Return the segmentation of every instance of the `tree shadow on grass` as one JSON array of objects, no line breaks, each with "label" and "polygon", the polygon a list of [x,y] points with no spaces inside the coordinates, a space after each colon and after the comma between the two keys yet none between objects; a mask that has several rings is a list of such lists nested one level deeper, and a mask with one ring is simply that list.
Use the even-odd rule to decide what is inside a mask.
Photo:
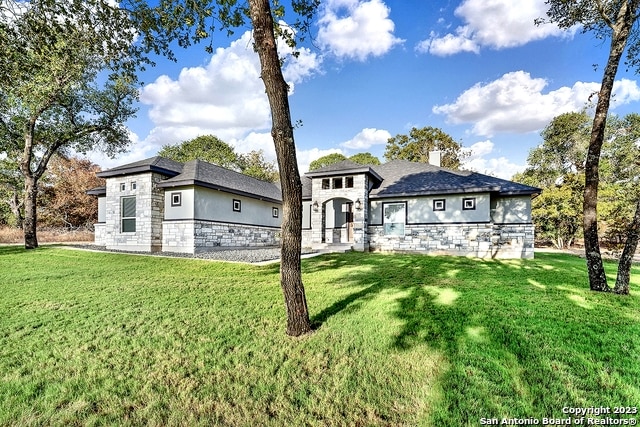
[{"label": "tree shadow on grass", "polygon": [[[608,383],[620,385],[620,389],[608,393],[624,400],[635,399],[634,373],[627,363],[615,358],[616,346],[630,346],[618,335],[621,324],[627,334],[637,335],[640,328],[615,307],[623,304],[604,295],[589,294],[583,261],[567,255],[544,255],[535,260],[483,260],[454,257],[430,257],[419,255],[346,254],[329,256],[307,261],[303,270],[307,274],[321,274],[323,270],[357,266],[367,268],[346,268],[345,276],[337,279],[337,285],[357,288],[324,308],[311,319],[318,329],[332,316],[349,315],[387,290],[396,295],[396,308],[389,313],[400,321],[400,329],[391,340],[391,350],[400,354],[425,345],[443,353],[451,367],[438,379],[443,398],[431,412],[429,425],[476,425],[481,417],[563,417],[558,401],[578,406],[599,404],[593,400]],[[568,293],[580,292],[582,283],[589,305],[572,303]],[[607,374],[594,371],[605,366]],[[603,352],[603,344],[614,348]],[[602,317],[611,326],[602,325]],[[631,347],[640,345],[637,339]]]}]

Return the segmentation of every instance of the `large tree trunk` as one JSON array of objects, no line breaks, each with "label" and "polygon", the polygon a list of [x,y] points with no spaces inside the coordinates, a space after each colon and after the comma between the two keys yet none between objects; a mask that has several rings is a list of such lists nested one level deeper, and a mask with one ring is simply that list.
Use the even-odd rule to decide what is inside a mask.
[{"label": "large tree trunk", "polygon": [[269,101],[272,115],[272,135],[279,167],[283,200],[283,219],[281,231],[281,284],[287,311],[287,334],[297,336],[310,332],[311,328],[303,283],[301,275],[302,190],[298,168],[288,98],[288,86],[283,77],[274,34],[274,27],[269,0],[249,0],[251,21],[253,25],[254,47],[259,56],[261,64],[261,74]]},{"label": "large tree trunk", "polygon": [[598,95],[598,99],[585,166],[585,182],[583,208],[584,214],[583,224],[586,260],[591,291],[610,291],[607,281],[600,251],[597,218],[597,203],[599,179],[599,162],[605,133],[606,123],[615,76],[634,21],[638,2],[634,1],[631,5],[626,4],[621,7],[621,11],[612,27],[612,37],[609,56]]},{"label": "large tree trunk", "polygon": [[634,254],[635,254],[640,237],[640,199],[637,201],[635,214],[631,224],[627,231],[627,236],[625,245],[618,266],[618,270],[614,292],[618,294],[628,295],[629,291],[630,271]]},{"label": "large tree trunk", "polygon": [[25,246],[26,249],[34,249],[38,247],[37,234],[36,235],[37,219],[37,212],[36,208],[38,191],[37,186],[37,180],[32,176],[25,176],[25,194],[24,211],[25,209],[23,228],[24,232]]}]

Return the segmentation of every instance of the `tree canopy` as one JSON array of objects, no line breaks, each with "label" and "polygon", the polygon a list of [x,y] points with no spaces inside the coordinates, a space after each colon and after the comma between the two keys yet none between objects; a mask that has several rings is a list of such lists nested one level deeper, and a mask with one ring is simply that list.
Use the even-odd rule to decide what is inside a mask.
[{"label": "tree canopy", "polygon": [[202,135],[175,145],[165,145],[158,153],[158,155],[180,162],[186,162],[197,159],[206,161],[228,169],[240,171],[241,167],[238,156],[233,147],[213,135]]},{"label": "tree canopy", "polygon": [[38,181],[45,172],[50,159],[57,153],[76,152],[83,153],[89,150],[101,150],[110,155],[123,151],[130,140],[125,123],[135,112],[133,104],[137,97],[136,66],[145,62],[146,58],[133,42],[135,36],[126,13],[99,0],[64,2],[33,1],[26,3],[8,0],[0,5],[3,18],[0,30],[0,152],[8,153],[19,152],[17,161],[24,180],[24,227],[26,248],[38,247],[36,232]]},{"label": "tree canopy", "polygon": [[456,142],[452,137],[441,130],[433,127],[426,127],[418,129],[414,127],[410,131],[408,135],[402,134],[397,135],[388,139],[386,150],[384,156],[387,161],[395,160],[399,159],[404,160],[427,163],[429,162],[429,153],[433,151],[441,151],[441,166],[450,169],[460,169],[462,160],[467,156],[462,149],[461,143]]},{"label": "tree canopy", "polygon": [[[561,28],[570,28],[579,24],[585,32],[592,32],[600,39],[610,39],[609,51],[598,95],[585,164],[585,182],[583,204],[583,229],[590,290],[606,292],[610,290],[608,285],[601,254],[598,227],[598,197],[600,173],[600,158],[605,138],[606,125],[614,82],[623,54],[627,51],[627,64],[637,69],[640,64],[640,29],[637,24],[639,16],[640,0],[578,0],[574,1],[558,0],[546,0],[548,20],[557,24]],[[631,226],[619,266],[629,271],[631,261],[638,239],[634,227]],[[628,282],[626,287],[616,285],[615,291],[619,293],[628,293]],[[635,216],[640,222],[640,201]]]},{"label": "tree canopy", "polygon": [[254,150],[245,154],[238,154],[232,146],[213,135],[202,135],[175,145],[165,145],[158,153],[158,155],[180,162],[186,162],[197,159],[206,161],[228,169],[234,170],[261,180],[272,182],[278,181],[279,177],[278,170],[275,163],[266,161],[262,150]]}]

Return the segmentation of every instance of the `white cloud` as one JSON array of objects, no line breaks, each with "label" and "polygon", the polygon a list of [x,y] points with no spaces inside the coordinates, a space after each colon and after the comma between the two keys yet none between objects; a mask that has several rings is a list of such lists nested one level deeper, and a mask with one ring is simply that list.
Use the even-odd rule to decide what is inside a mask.
[{"label": "white cloud", "polygon": [[[262,149],[268,154],[273,152],[272,143],[266,145],[259,132],[270,128],[270,110],[263,83],[260,77],[260,62],[252,47],[251,33],[247,31],[227,48],[217,48],[207,65],[182,69],[177,78],[163,75],[141,89],[140,98],[141,102],[150,106],[149,117],[155,126],[145,138],[134,145],[135,152],[153,155],[163,145],[176,143],[202,135],[213,134],[235,147],[240,152]],[[308,49],[299,49],[300,55],[296,60],[289,56],[283,68],[283,73],[292,90],[295,83],[299,83],[319,69],[321,61],[317,55]],[[278,47],[281,54],[288,54],[292,50],[282,43]]]},{"label": "white cloud", "polygon": [[465,159],[461,168],[509,180],[517,173],[524,171],[527,165],[520,165],[512,162],[505,157],[484,158],[494,152],[494,142],[488,140],[475,143],[465,150],[471,154]]},{"label": "white cloud", "polygon": [[367,149],[374,145],[386,144],[391,135],[388,131],[374,128],[365,128],[351,139],[339,145],[349,149],[356,149],[358,150]]},{"label": "white cloud", "polygon": [[[581,110],[594,101],[593,96],[601,86],[597,83],[576,82],[572,87],[563,87],[543,94],[543,90],[548,84],[547,80],[540,78],[532,78],[528,72],[516,71],[504,75],[495,81],[485,84],[478,83],[461,94],[454,103],[434,107],[433,112],[437,114],[445,114],[450,123],[473,123],[472,133],[479,135],[490,136],[500,132],[526,133],[540,130],[550,122],[553,117],[566,112]],[[625,79],[615,82],[611,108],[634,101],[640,100],[640,88],[635,81]]]},{"label": "white cloud", "polygon": [[316,148],[308,150],[297,150],[297,157],[299,168],[299,172],[303,174],[309,171],[309,165],[312,161],[316,160],[321,157],[331,154],[336,153],[345,154],[341,149],[329,149],[323,150]]},{"label": "white cloud", "polygon": [[318,38],[319,45],[324,49],[329,51],[336,56],[363,61],[370,56],[381,56],[403,41],[393,35],[395,24],[389,17],[390,10],[382,0],[328,0],[320,12]]},{"label": "white cloud", "polygon": [[455,34],[449,33],[442,36],[432,32],[429,39],[421,41],[416,47],[416,51],[442,56],[451,55],[462,52],[470,52],[479,53],[481,47],[487,47],[495,49],[501,49],[520,46],[530,42],[553,36],[558,37],[572,37],[576,30],[560,30],[555,24],[547,24],[535,25],[534,19],[546,17],[547,6],[544,0],[522,0],[515,2],[511,0],[464,0],[453,13],[466,23],[456,28]]}]

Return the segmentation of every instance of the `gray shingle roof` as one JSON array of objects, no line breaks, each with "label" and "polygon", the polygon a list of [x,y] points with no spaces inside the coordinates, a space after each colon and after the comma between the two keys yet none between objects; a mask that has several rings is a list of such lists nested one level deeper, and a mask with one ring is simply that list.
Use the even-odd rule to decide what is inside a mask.
[{"label": "gray shingle roof", "polygon": [[303,198],[311,199],[311,178],[359,173],[368,173],[377,179],[373,179],[374,187],[370,193],[370,197],[375,198],[443,194],[490,192],[497,192],[503,195],[527,195],[541,193],[541,189],[474,172],[461,170],[451,170],[424,163],[396,160],[380,165],[367,166],[358,164],[349,160],[345,160],[308,173],[303,178]]},{"label": "gray shingle roof", "polygon": [[522,195],[539,193],[541,189],[469,171],[456,171],[427,164],[400,160],[396,160],[385,164],[372,167],[384,180],[370,192],[370,198],[438,194],[471,193],[484,192],[497,192],[503,195]]},{"label": "gray shingle roof", "polygon": [[165,188],[169,188],[188,185],[196,185],[228,192],[249,197],[276,202],[282,202],[281,189],[275,184],[260,180],[210,163],[200,160],[194,160],[184,164],[181,173],[158,184],[158,187]]},{"label": "gray shingle roof", "polygon": [[181,173],[183,164],[160,156],[156,156],[154,157],[131,163],[123,165],[99,172],[96,175],[103,178],[140,173],[147,172],[156,172],[164,174],[168,176],[174,176]]}]

